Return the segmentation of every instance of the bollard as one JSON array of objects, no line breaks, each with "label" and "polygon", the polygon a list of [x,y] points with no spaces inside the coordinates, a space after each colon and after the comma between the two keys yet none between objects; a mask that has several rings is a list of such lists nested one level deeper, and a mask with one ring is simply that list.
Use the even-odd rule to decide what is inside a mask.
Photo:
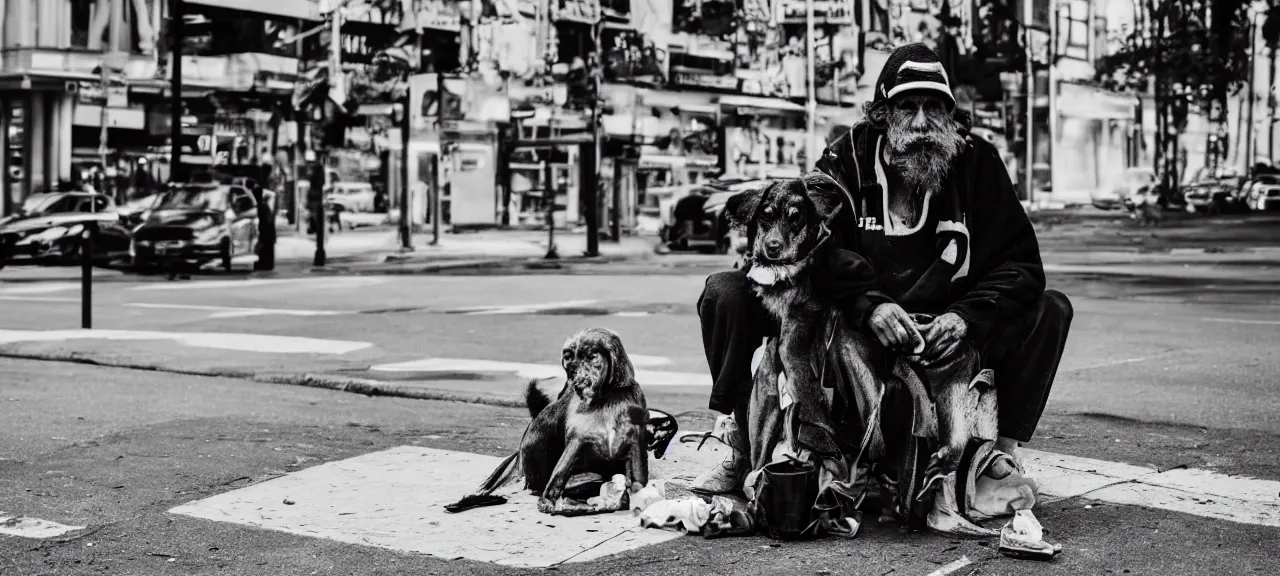
[{"label": "bollard", "polygon": [[82,329],[92,329],[92,256],[95,236],[98,226],[96,222],[87,222],[84,224],[83,241],[81,249],[82,283]]}]

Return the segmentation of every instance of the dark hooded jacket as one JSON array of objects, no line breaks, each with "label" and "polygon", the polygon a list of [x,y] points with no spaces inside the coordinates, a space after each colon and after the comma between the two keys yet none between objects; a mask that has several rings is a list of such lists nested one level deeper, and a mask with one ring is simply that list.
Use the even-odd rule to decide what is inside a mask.
[{"label": "dark hooded jacket", "polygon": [[[968,133],[968,116],[962,111],[958,113],[966,143],[940,193],[931,196],[922,215],[921,230],[933,229],[931,246],[920,242],[930,240],[929,235],[886,236],[884,177],[878,173],[876,151],[884,130],[863,121],[827,148],[815,166],[840,184],[838,192],[844,203],[832,226],[836,248],[818,286],[827,299],[843,308],[853,326],[864,328],[871,310],[881,303],[895,302],[911,313],[955,313],[968,322],[970,337],[984,350],[997,323],[1030,310],[1045,291],[1045,278],[1035,231],[1015,192],[1010,177],[993,144]],[[900,273],[888,274],[886,263],[919,262],[914,266],[895,266]]]}]

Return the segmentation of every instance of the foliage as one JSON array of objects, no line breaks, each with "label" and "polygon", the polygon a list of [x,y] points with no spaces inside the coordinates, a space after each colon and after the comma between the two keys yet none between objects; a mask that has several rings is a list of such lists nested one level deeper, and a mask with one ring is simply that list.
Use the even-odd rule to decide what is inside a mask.
[{"label": "foliage", "polygon": [[[1184,86],[1199,92],[1191,96],[1201,104],[1207,104],[1212,99],[1225,99],[1227,92],[1235,92],[1248,80],[1250,60],[1250,15],[1247,3],[1242,0],[1137,0],[1142,3],[1149,26],[1130,27],[1122,33],[1120,49],[1097,62],[1096,79],[1106,88],[1122,91],[1145,91],[1149,79],[1160,73],[1166,86]],[[1157,42],[1154,22],[1164,22],[1164,34]],[[1214,21],[1211,26],[1205,24],[1211,7]]]}]

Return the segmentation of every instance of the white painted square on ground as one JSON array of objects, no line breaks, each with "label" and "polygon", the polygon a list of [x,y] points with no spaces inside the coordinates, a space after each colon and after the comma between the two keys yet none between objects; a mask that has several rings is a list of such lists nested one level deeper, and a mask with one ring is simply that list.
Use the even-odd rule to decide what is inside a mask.
[{"label": "white painted square on ground", "polygon": [[[522,567],[538,567],[595,559],[680,537],[680,533],[640,528],[638,518],[627,513],[568,518],[548,516],[536,511],[536,497],[517,489],[502,493],[510,499],[505,505],[475,509],[457,514],[447,514],[443,507],[472,492],[501,461],[496,457],[411,446],[402,446],[341,461],[332,462],[174,508],[171,513],[408,552],[416,552],[447,559],[459,558]],[[653,478],[688,479],[725,457],[721,449],[709,445],[694,453],[691,445],[674,443],[663,460],[650,460]]]}]

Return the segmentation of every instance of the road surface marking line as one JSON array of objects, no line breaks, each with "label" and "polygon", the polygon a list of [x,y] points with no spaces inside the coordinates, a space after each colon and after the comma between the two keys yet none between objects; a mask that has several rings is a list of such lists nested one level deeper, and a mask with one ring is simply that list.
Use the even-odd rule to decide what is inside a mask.
[{"label": "road surface marking line", "polygon": [[[519,567],[541,567],[592,560],[681,537],[679,532],[641,529],[636,517],[627,512],[583,517],[552,517],[536,512],[536,497],[516,486],[500,492],[510,500],[504,505],[474,509],[460,514],[447,514],[443,506],[473,492],[501,459],[489,456],[411,446],[403,446],[314,467],[173,508],[169,513],[250,526],[449,559],[459,558]],[[651,478],[672,478],[662,471],[670,456],[651,464]]]},{"label": "road surface marking line", "polygon": [[[459,515],[445,513],[442,506],[472,492],[500,461],[497,457],[414,446],[400,446],[314,467],[175,507],[169,513],[407,552],[524,567],[541,567],[592,560],[681,537],[679,532],[639,529],[634,516],[624,513],[571,518],[549,517],[536,512],[536,497],[514,486],[500,492],[510,499],[506,505],[475,509]],[[1152,468],[1032,450],[1022,451],[1028,475],[1039,482],[1042,503],[1076,497],[1119,504],[1133,505],[1251,524],[1280,526],[1279,482],[1182,469],[1160,472]],[[673,443],[665,457],[651,461],[652,477],[686,483],[724,458],[728,449],[710,445],[699,451],[694,444]]]},{"label": "road surface marking line", "polygon": [[598,300],[575,300],[567,301],[533,304],[498,306],[488,306],[466,307],[449,310],[448,313],[471,315],[497,315],[526,314],[555,309],[592,305]]},{"label": "road surface marking line", "polygon": [[150,303],[126,303],[122,306],[135,308],[207,311],[214,312],[208,318],[229,318],[271,315],[300,316],[331,316],[356,313],[345,311],[294,309],[279,309],[232,307],[208,305],[168,304]]},{"label": "road surface marking line", "polygon": [[300,284],[306,284],[305,289],[310,290],[326,288],[346,288],[352,286],[359,286],[384,283],[388,280],[383,277],[369,277],[351,276],[349,277],[301,278],[289,279],[250,279],[242,280],[194,281],[155,283],[130,287],[131,291],[211,290],[220,289],[255,288],[273,287]]},{"label": "road surface marking line", "polygon": [[1083,371],[1116,366],[1147,361],[1174,354],[1182,354],[1186,351],[1168,351],[1166,352],[1141,357],[1113,360],[1077,367],[1064,368],[1060,371],[1067,372]]},{"label": "road surface marking line", "polygon": [[78,289],[82,286],[78,283],[35,283],[35,284],[13,287],[0,290],[0,294],[9,295],[44,294]]},{"label": "road surface marking line", "polygon": [[250,352],[292,354],[323,354],[340,355],[372,347],[372,343],[270,335],[227,333],[196,333],[114,330],[51,330],[45,331],[0,329],[0,345],[25,342],[64,342],[72,340],[122,340],[127,341],[150,340],[170,340],[182,345],[191,347]]},{"label": "road surface marking line", "polygon": [[47,302],[50,303],[78,303],[82,300],[80,298],[64,297],[50,297],[28,296],[10,296],[0,295],[0,300],[7,301]]},{"label": "road surface marking line", "polygon": [[1152,468],[1031,450],[1022,450],[1027,475],[1038,481],[1043,501],[1049,502],[1077,497],[1119,504],[1133,505],[1232,521],[1241,523],[1280,527],[1280,482],[1239,476],[1231,476],[1198,469],[1179,469],[1160,472]]},{"label": "road surface marking line", "polygon": [[0,516],[0,535],[4,535],[35,539],[43,539],[55,537],[70,532],[83,529],[85,526],[71,526],[31,517],[8,517]]},{"label": "road surface marking line", "polygon": [[1280,321],[1274,320],[1260,320],[1246,319],[1224,318],[1202,317],[1198,319],[1205,322],[1226,323],[1247,324],[1256,325],[1280,325]]},{"label": "road surface marking line", "polygon": [[[562,378],[564,374],[562,366],[557,365],[470,359],[438,358],[427,358],[413,361],[376,365],[369,370],[383,372],[436,372],[489,373],[512,373],[518,377],[532,379]],[[655,387],[670,386],[687,386],[710,387],[712,383],[710,374],[659,371],[651,370],[636,370],[636,380],[643,386]]]},{"label": "road surface marking line", "polygon": [[946,576],[973,563],[967,556],[963,556],[957,560],[945,565],[930,573],[928,576]]}]

